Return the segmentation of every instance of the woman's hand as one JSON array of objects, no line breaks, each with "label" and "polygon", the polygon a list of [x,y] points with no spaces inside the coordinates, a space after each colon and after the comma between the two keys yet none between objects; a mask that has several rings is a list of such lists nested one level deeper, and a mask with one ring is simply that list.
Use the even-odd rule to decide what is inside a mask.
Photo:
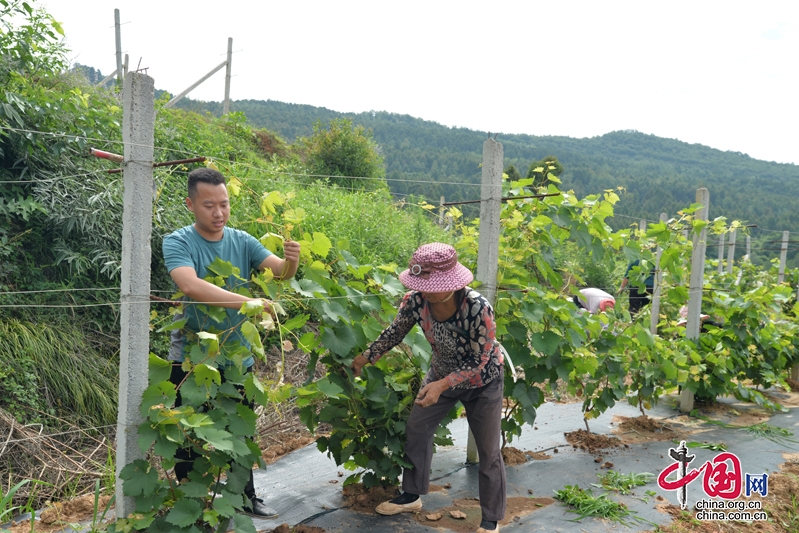
[{"label": "woman's hand", "polygon": [[368,358],[362,355],[356,356],[351,365],[351,368],[355,377],[360,377],[362,368],[369,362]]},{"label": "woman's hand", "polygon": [[428,384],[426,385],[420,390],[414,403],[423,408],[433,405],[437,402],[442,392],[448,389],[449,387],[446,381],[442,379]]}]

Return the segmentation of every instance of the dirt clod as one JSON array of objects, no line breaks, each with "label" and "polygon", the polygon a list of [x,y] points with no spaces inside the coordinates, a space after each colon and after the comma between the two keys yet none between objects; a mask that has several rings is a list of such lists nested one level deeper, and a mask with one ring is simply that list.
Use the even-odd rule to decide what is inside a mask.
[{"label": "dirt clod", "polygon": [[599,451],[620,446],[623,443],[616,437],[587,432],[586,430],[581,429],[579,430],[565,433],[566,440],[571,444],[576,444],[582,449],[587,451],[592,454],[597,454]]},{"label": "dirt clod", "polygon": [[504,463],[509,466],[523,464],[527,462],[527,458],[524,452],[514,447],[507,446],[502,449],[502,454]]}]

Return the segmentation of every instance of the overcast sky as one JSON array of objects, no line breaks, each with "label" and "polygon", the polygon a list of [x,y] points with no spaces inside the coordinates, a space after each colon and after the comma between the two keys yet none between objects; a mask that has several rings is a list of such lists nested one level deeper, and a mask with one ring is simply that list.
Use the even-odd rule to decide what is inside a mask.
[{"label": "overcast sky", "polygon": [[[271,100],[319,106],[342,112],[387,111],[481,131],[590,137],[625,128],[724,150],[743,152],[757,159],[799,164],[799,1],[773,1],[558,1],[554,0],[506,1],[329,1],[83,0],[38,0],[63,25],[72,61],[92,66],[106,74],[115,70],[114,8],[121,9],[122,51],[130,56],[131,69],[140,64],[154,78],[156,87],[178,94],[225,59],[228,36],[233,38],[233,75],[230,98]],[[194,99],[221,101],[224,95],[224,68],[189,95]]]}]

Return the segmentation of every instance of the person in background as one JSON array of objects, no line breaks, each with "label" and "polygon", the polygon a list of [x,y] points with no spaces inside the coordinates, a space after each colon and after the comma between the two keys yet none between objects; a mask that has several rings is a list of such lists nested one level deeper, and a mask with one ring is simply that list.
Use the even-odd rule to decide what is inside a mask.
[{"label": "person in background", "polygon": [[375,512],[385,515],[419,511],[422,507],[421,495],[428,494],[434,435],[442,419],[459,400],[464,405],[469,426],[476,441],[479,457],[478,483],[482,520],[477,533],[497,533],[506,509],[506,477],[500,446],[504,378],[503,355],[495,336],[494,310],[484,297],[467,286],[473,279],[472,273],[458,261],[455,249],[448,244],[432,243],[419,247],[412,256],[408,269],[400,273],[399,280],[411,291],[405,295],[394,320],[366,350],[355,358],[351,366],[355,377],[360,376],[363,366],[376,361],[391,348],[399,344],[415,325],[419,324],[432,349],[431,367],[423,381],[406,424],[405,458],[412,466],[404,469],[402,479],[402,495],[378,505]]},{"label": "person in background", "polygon": [[[722,327],[721,323],[710,319],[710,315],[700,313],[700,332],[707,332],[706,326],[709,325],[716,327]],[[684,305],[679,309],[680,320],[677,321],[676,326],[685,327],[687,324],[688,309],[686,305]]]},{"label": "person in background", "polygon": [[[194,215],[194,223],[170,233],[163,239],[163,253],[167,270],[176,285],[192,303],[203,303],[226,308],[226,318],[221,324],[214,323],[215,329],[232,331],[220,343],[237,341],[244,346],[250,346],[239,330],[244,318],[239,312],[244,302],[257,301],[263,303],[265,312],[271,311],[268,300],[249,298],[233,291],[246,284],[252,270],[270,269],[278,279],[288,279],[294,276],[299,265],[300,244],[286,239],[282,259],[265,248],[258,240],[247,233],[226,226],[230,215],[230,206],[225,177],[218,171],[206,167],[189,172],[186,206]],[[202,331],[203,318],[194,305],[186,304],[184,314],[188,320],[183,329],[172,331],[169,358],[174,362],[170,381],[176,385],[182,383],[187,373],[180,367],[185,355],[184,350],[190,348],[186,334]],[[210,273],[207,268],[217,257],[240,269],[242,280],[234,276],[227,279],[225,289],[202,279]],[[243,508],[246,513],[257,518],[273,518],[278,516],[276,511],[268,507],[255,493],[252,472],[243,492],[250,503]],[[193,451],[178,449],[174,471],[178,481],[187,478],[196,456]],[[254,361],[251,356],[242,362],[246,372],[251,371]],[[181,398],[179,393],[175,405],[180,406]],[[224,369],[220,367],[220,373],[224,382]]]},{"label": "person in background", "polygon": [[579,291],[580,295],[573,295],[573,301],[578,308],[587,310],[590,314],[595,314],[600,312],[604,312],[611,308],[615,308],[615,298],[610,294],[598,288],[584,288]]},{"label": "person in background", "polygon": [[[644,281],[644,291],[637,287],[630,287],[629,302],[629,313],[634,317],[649,300],[653,293],[655,272],[653,267]],[[640,267],[640,260],[636,260],[629,264],[627,268],[619,289],[616,295],[620,295],[627,286],[629,282],[629,277],[631,270],[636,267]]]}]

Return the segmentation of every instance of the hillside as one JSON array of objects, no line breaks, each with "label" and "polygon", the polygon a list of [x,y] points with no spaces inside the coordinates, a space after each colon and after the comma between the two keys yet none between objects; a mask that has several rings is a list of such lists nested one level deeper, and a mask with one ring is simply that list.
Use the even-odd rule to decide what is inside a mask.
[{"label": "hillside", "polygon": [[[499,134],[498,139],[504,144],[506,165],[512,164],[524,175],[532,162],[554,154],[566,168],[561,179],[580,196],[620,186],[627,188],[617,214],[656,220],[661,212],[672,213],[693,202],[697,187],[708,187],[711,194],[711,217],[722,216],[756,223],[762,228],[799,231],[799,214],[786,199],[799,193],[799,166],[760,161],[741,153],[729,152],[633,131],[616,131],[599,137],[585,138]],[[244,112],[253,125],[271,130],[290,140],[311,134],[315,121],[343,117],[371,129],[383,150],[391,190],[398,194],[419,194],[436,204],[441,194],[449,200],[473,200],[478,190],[448,183],[479,183],[482,145],[488,133],[461,128],[451,128],[413,117],[385,112],[341,113],[318,107],[272,101],[241,100],[232,102],[231,110]],[[219,114],[222,104],[184,99],[177,106],[197,111]]]}]

